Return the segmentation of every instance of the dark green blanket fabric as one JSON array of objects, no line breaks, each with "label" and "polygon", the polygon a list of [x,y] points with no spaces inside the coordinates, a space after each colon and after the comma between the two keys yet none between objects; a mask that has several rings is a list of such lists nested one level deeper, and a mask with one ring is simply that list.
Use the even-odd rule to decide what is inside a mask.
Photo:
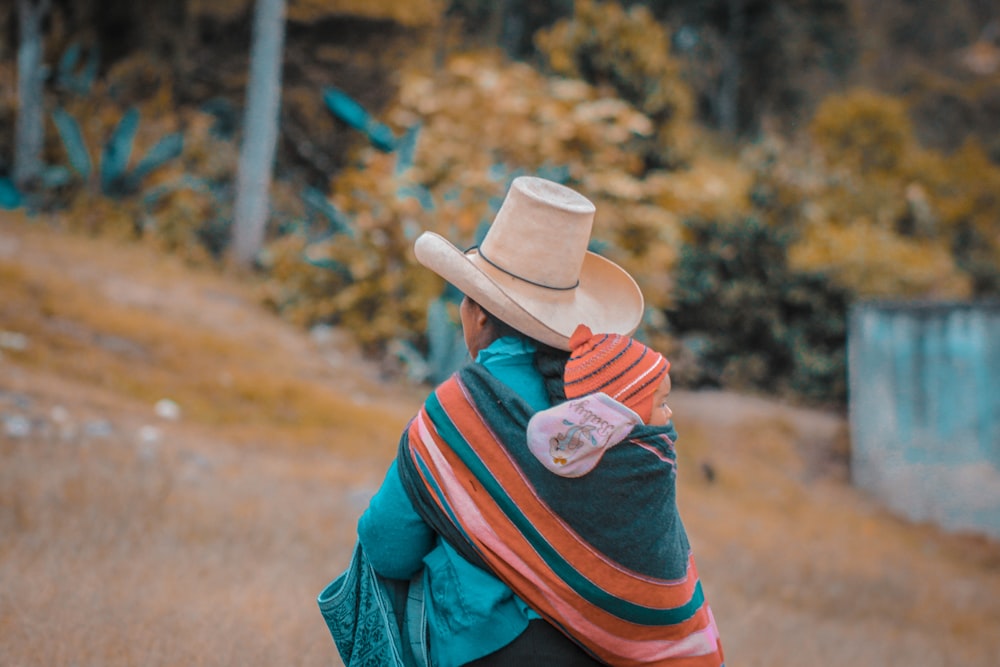
[{"label": "dark green blanket fabric", "polygon": [[[609,450],[596,468],[582,478],[564,478],[550,472],[527,450],[526,427],[533,413],[530,407],[505,385],[477,365],[469,365],[448,382],[459,382],[469,400],[469,406],[442,406],[434,394],[429,398],[422,411],[454,449],[473,459],[480,447],[504,447],[534,488],[537,496],[587,542],[612,560],[637,573],[662,579],[675,579],[685,575],[690,547],[676,507],[676,455],[673,444],[677,437],[673,427],[637,426],[623,443]],[[418,472],[421,464],[409,447],[410,428],[399,442],[398,465],[402,481],[415,507],[429,524],[471,562],[486,566],[457,524],[437,504]],[[495,442],[464,442],[460,433],[453,433],[448,410],[475,409],[496,436]],[[489,478],[480,481],[489,486]]]}]

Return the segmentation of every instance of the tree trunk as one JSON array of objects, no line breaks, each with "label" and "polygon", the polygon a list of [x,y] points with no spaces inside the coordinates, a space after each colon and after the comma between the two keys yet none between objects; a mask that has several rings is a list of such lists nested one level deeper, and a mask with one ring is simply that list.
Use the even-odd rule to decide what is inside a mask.
[{"label": "tree trunk", "polygon": [[514,59],[518,57],[521,43],[525,28],[524,8],[513,0],[503,0],[501,9],[502,15],[501,21],[500,46],[509,58]]},{"label": "tree trunk", "polygon": [[233,234],[233,258],[241,265],[250,265],[263,245],[269,210],[269,194],[278,132],[285,23],[285,0],[256,0],[252,48],[243,129],[243,140],[239,160]]},{"label": "tree trunk", "polygon": [[735,138],[739,131],[739,96],[742,73],[741,50],[744,37],[746,19],[745,15],[744,0],[728,0],[728,30],[725,38],[722,70],[720,76],[718,99],[718,120],[721,131],[731,138]]},{"label": "tree trunk", "polygon": [[42,153],[44,142],[44,84],[42,23],[51,6],[51,0],[18,0],[19,44],[17,60],[18,82],[18,96],[15,135],[14,180],[21,189],[31,188],[40,175],[42,168]]}]

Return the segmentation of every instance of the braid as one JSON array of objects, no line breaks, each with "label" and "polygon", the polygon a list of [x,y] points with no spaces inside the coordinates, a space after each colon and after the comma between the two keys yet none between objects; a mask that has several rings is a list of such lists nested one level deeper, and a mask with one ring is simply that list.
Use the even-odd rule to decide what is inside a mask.
[{"label": "braid", "polygon": [[550,401],[553,406],[566,401],[564,374],[566,364],[570,356],[570,352],[557,349],[536,341],[537,346],[534,358],[535,367],[543,377],[544,385]]}]

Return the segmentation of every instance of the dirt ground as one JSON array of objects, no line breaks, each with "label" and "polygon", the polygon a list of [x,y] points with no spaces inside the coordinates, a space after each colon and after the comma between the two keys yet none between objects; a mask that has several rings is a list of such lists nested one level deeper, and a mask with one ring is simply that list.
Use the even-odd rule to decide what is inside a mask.
[{"label": "dirt ground", "polygon": [[[80,238],[53,231],[45,220],[0,213],[0,665],[340,665],[315,603],[316,594],[348,563],[357,520],[395,451],[397,435],[427,389],[390,382],[336,330],[300,331],[260,307],[254,279],[191,268],[139,245]],[[1000,664],[1000,545],[975,535],[956,535],[895,518],[849,484],[847,428],[843,416],[730,393],[676,391],[672,404],[680,437],[680,505],[731,666],[818,666],[995,667]]]}]

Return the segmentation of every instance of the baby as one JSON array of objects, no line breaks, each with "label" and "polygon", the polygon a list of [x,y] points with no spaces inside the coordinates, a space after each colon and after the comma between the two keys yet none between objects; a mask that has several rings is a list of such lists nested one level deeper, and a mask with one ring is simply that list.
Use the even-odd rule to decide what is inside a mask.
[{"label": "baby", "polygon": [[600,391],[634,411],[645,424],[653,426],[664,426],[671,420],[672,412],[665,402],[671,390],[670,363],[664,356],[630,337],[616,334],[593,334],[587,326],[580,324],[570,339],[571,354],[564,373],[566,395],[569,400]]},{"label": "baby", "polygon": [[630,337],[617,334],[593,334],[589,328],[580,324],[570,339],[571,354],[566,364],[564,375],[566,402],[535,414],[528,425],[528,444],[535,457],[549,470],[563,477],[580,477],[593,470],[607,450],[622,442],[637,425],[666,426],[673,416],[666,400],[671,390],[670,363],[664,356]]}]

